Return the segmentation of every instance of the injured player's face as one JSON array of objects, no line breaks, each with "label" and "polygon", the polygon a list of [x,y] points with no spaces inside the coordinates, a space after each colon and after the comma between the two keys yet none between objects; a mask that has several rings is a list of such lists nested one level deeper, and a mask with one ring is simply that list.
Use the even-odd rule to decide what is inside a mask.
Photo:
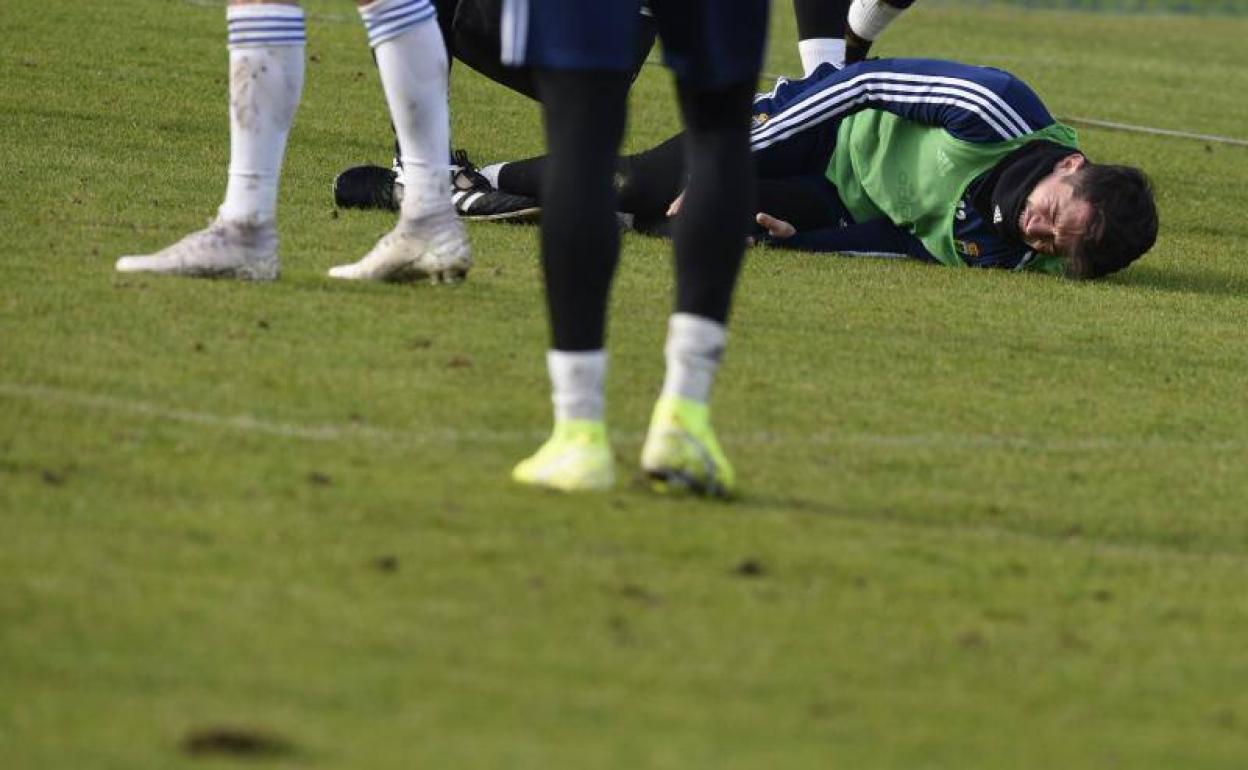
[{"label": "injured player's face", "polygon": [[1079,154],[1073,154],[1057,163],[1053,172],[1040,180],[1028,196],[1019,217],[1018,228],[1028,246],[1043,254],[1070,255],[1083,237],[1093,216],[1092,204],[1075,196],[1071,176],[1086,164],[1086,158]]}]

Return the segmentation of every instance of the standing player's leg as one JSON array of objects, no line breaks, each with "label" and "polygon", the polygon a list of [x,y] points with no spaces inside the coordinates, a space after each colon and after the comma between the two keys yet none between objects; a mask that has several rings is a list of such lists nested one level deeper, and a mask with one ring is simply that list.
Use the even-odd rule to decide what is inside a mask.
[{"label": "standing player's leg", "polygon": [[845,34],[849,0],[794,0],[794,9],[797,23],[799,55],[802,63],[804,76],[809,76],[820,64],[830,63],[839,68],[845,64],[846,46]]},{"label": "standing player's leg", "polygon": [[[353,166],[345,169],[336,176],[333,183],[334,205],[344,208],[378,208],[398,211],[403,192],[401,150],[393,123],[390,123],[394,159],[390,168],[368,164]],[[451,46],[452,36],[452,25],[461,0],[433,0],[437,20],[448,58],[448,81],[453,61]],[[377,64],[376,54],[374,50],[373,61]]]},{"label": "standing player's leg", "polygon": [[542,259],[552,346],[547,353],[547,366],[552,385],[555,424],[552,436],[536,454],[517,465],[512,476],[519,482],[571,491],[605,489],[613,483],[614,469],[605,426],[605,381],[607,364],[605,329],[608,294],[618,258],[619,238],[612,174],[624,127],[629,80],[626,73],[605,71],[538,70],[537,79],[543,110],[548,150],[541,188],[543,212],[541,225]]},{"label": "standing player's leg", "polygon": [[655,6],[666,57],[675,72],[686,131],[685,165],[689,180],[675,230],[676,280],[675,313],[670,317],[665,354],[667,369],[661,394],[655,407],[641,456],[641,468],[659,491],[686,491],[717,496],[729,495],[735,488],[735,473],[724,455],[709,422],[709,395],[726,343],[726,323],[753,213],[754,171],[750,154],[749,130],[752,98],[760,70],[768,16],[768,0],[738,0],[719,4],[714,10],[673,3]]},{"label": "standing player's leg", "polygon": [[[440,27],[453,61],[457,59],[497,83],[534,100],[539,99],[532,69],[504,65],[501,60],[500,32],[503,3],[499,0],[434,0]],[[525,202],[509,196],[492,194],[493,188],[483,185],[476,169],[460,151],[451,155],[453,198],[458,214],[467,219],[531,219],[537,214]],[[336,205],[346,208],[398,208],[404,189],[396,142],[396,161],[392,169],[369,164],[350,167],[341,172],[334,180],[334,197]],[[657,34],[653,20],[643,8],[637,19],[639,29],[630,66],[631,77],[635,79],[644,65]]]},{"label": "standing player's leg", "polygon": [[554,430],[549,440],[533,455],[515,466],[512,478],[521,483],[567,491],[602,490],[613,484],[614,468],[605,428],[605,329],[608,293],[618,257],[619,244],[612,174],[623,132],[637,18],[636,0],[616,0],[587,3],[582,0],[515,0],[504,5],[502,58],[505,64],[533,66],[541,102],[549,156],[543,183],[542,260],[552,343],[547,355],[555,417]]},{"label": "standing player's leg", "polygon": [[671,487],[716,496],[731,494],[736,477],[711,428],[708,407],[711,389],[726,343],[729,308],[754,210],[754,177],[749,148],[748,114],[754,90],[753,81],[714,91],[696,90],[682,84],[679,89],[686,130],[685,158],[689,180],[674,230],[677,292],[674,313],[669,320],[665,357],[667,366],[665,379],[641,456],[642,470],[664,491]]},{"label": "standing player's leg", "polygon": [[449,144],[448,85],[448,60],[433,6],[428,0],[376,0],[357,3],[376,59],[399,144],[405,187],[398,225],[358,262],[332,268],[328,275],[341,279],[398,281],[426,277],[435,282],[460,280],[472,265],[467,239],[451,203],[447,151]]},{"label": "standing player's leg", "polygon": [[231,150],[227,191],[215,221],[205,230],[198,231],[153,255],[121,257],[115,267],[121,272],[145,272],[272,281],[279,273],[276,225],[276,202],[280,172],[288,135],[301,95],[304,73],[305,21],[298,2],[231,0],[227,10],[230,69],[229,88]]},{"label": "standing player's leg", "polygon": [[852,64],[865,59],[873,43],[893,21],[912,5],[915,0],[852,0],[848,13],[845,34],[845,64]]}]

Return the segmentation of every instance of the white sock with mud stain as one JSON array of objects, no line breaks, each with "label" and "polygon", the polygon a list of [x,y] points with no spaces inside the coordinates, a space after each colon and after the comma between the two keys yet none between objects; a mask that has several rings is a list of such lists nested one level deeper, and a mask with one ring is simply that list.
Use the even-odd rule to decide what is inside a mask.
[{"label": "white sock with mud stain", "polygon": [[450,214],[448,79],[449,73],[445,47],[435,16],[435,8],[429,0],[376,0],[358,9],[373,50],[399,144],[405,189],[401,212],[404,218],[415,219],[437,210]]},{"label": "white sock with mud stain", "polygon": [[296,6],[273,4],[230,6],[227,11],[230,70],[230,118],[231,150],[228,182],[224,201],[219,209],[220,219],[236,223],[256,225],[274,222],[279,178],[288,136],[301,95],[304,78],[305,23],[303,10]]}]

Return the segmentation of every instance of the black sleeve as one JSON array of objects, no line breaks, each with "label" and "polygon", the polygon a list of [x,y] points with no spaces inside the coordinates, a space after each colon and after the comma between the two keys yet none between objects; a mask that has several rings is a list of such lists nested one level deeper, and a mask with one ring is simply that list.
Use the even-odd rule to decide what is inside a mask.
[{"label": "black sleeve", "polygon": [[774,238],[764,235],[757,239],[760,243],[779,248],[816,252],[836,252],[847,254],[906,256],[928,261],[936,260],[916,237],[883,218],[844,227],[827,227],[820,229],[800,231],[790,238]]}]

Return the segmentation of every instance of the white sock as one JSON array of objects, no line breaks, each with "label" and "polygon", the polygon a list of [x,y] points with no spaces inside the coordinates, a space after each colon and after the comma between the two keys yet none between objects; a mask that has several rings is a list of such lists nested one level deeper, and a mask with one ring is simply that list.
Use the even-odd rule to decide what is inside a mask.
[{"label": "white sock", "polygon": [[856,34],[865,40],[872,41],[876,40],[886,27],[901,14],[904,10],[889,5],[881,0],[853,0],[848,12],[848,26]]},{"label": "white sock", "polygon": [[227,8],[228,41],[230,68],[230,116],[231,152],[227,190],[218,214],[223,220],[254,225],[274,222],[279,179],[288,135],[301,95],[304,77],[305,24],[303,11],[299,7],[273,4],[244,5]]},{"label": "white sock", "polygon": [[376,0],[358,9],[374,50],[383,86],[399,142],[404,188],[401,212],[404,219],[420,217],[432,211],[450,208],[448,83],[448,65],[444,45],[430,0]]},{"label": "white sock", "polygon": [[799,52],[805,77],[810,75],[820,64],[827,62],[839,68],[844,66],[845,52],[845,43],[843,39],[837,38],[812,38],[798,42]]},{"label": "white sock", "polygon": [[500,173],[506,163],[496,163],[478,168],[478,172],[487,179],[493,189],[498,189],[498,181]]},{"label": "white sock", "polygon": [[665,346],[666,372],[662,393],[666,396],[679,396],[702,403],[709,401],[711,388],[727,341],[726,328],[721,324],[704,317],[685,313],[676,313],[669,318],[668,338]]},{"label": "white sock", "polygon": [[605,384],[607,357],[605,350],[568,352],[550,349],[547,353],[547,365],[552,387],[552,399],[556,421],[572,419],[591,420],[602,420],[605,415]]}]

